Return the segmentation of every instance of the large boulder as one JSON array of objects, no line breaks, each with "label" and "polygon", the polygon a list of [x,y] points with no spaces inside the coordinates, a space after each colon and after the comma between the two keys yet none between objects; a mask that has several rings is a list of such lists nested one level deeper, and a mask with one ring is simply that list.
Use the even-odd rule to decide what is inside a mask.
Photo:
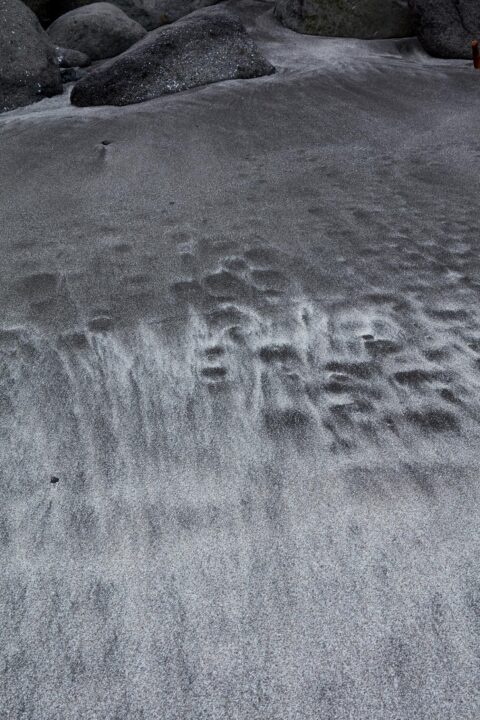
[{"label": "large boulder", "polygon": [[48,29],[48,33],[54,43],[60,46],[77,50],[85,54],[92,60],[98,60],[112,57],[121,53],[146,35],[146,31],[141,25],[127,16],[124,12],[114,5],[104,2],[100,2],[87,5],[67,13],[58,18]]},{"label": "large boulder", "polygon": [[476,38],[480,38],[480,0],[410,0],[410,4],[414,14],[418,38],[425,50],[434,56],[442,58],[470,58],[472,53],[471,46],[471,41]]},{"label": "large boulder", "polygon": [[407,37],[415,34],[412,19],[406,0],[277,0],[274,13],[285,26],[300,33],[318,35],[340,37],[352,37],[364,39]]},{"label": "large boulder", "polygon": [[31,10],[19,0],[0,0],[0,113],[62,92],[62,84],[55,49],[48,36]]},{"label": "large boulder", "polygon": [[198,11],[173,24],[156,30],[119,57],[94,70],[76,84],[72,90],[71,101],[76,106],[107,105],[123,105],[146,101],[160,96],[227,79],[254,78],[274,72],[273,66],[263,57],[237,17],[226,12],[213,12]]}]

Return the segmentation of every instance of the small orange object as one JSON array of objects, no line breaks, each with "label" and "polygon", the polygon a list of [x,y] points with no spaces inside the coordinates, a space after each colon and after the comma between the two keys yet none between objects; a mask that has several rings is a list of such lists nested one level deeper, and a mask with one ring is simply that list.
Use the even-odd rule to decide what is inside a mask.
[{"label": "small orange object", "polygon": [[480,56],[479,41],[475,39],[475,40],[472,41],[472,55],[474,67],[476,69],[480,69]]}]

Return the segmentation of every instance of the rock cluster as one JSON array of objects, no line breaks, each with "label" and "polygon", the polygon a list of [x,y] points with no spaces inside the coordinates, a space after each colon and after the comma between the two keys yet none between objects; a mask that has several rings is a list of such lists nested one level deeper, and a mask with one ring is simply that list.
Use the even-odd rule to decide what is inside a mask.
[{"label": "rock cluster", "polygon": [[480,0],[275,0],[275,15],[285,26],[300,33],[324,36],[351,37],[367,39],[405,37],[417,34],[425,50],[432,55],[441,58],[471,58],[471,40],[480,38]]},{"label": "rock cluster", "polygon": [[[47,0],[27,0],[32,9],[19,0],[0,0],[0,112],[24,105],[62,91],[62,82],[76,82],[71,97],[72,103],[78,105],[122,105],[140,102],[166,94],[227,79],[254,78],[274,72],[272,65],[264,58],[236,15],[209,6],[217,4],[218,0],[114,0],[110,2],[90,2],[83,0],[58,0],[53,4]],[[93,62],[108,59],[105,63],[93,69],[84,69]],[[61,9],[64,13],[49,23],[50,18]],[[44,31],[33,10],[48,28]]]},{"label": "rock cluster", "polygon": [[[220,0],[112,0],[106,3],[81,0],[0,0],[0,113],[61,92],[63,82],[76,82],[70,99],[76,106],[99,105],[123,105],[145,101],[167,94],[227,79],[253,78],[272,73],[275,69],[262,55],[238,18],[223,8],[214,7]],[[373,39],[411,36],[416,32],[425,50],[439,58],[470,58],[472,40],[480,37],[480,0],[271,0],[276,16],[286,27],[301,33],[325,36]],[[85,70],[91,62],[108,60],[100,66]]]},{"label": "rock cluster", "polygon": [[[132,19],[138,22],[148,30],[154,29],[168,22],[172,22],[198,9],[214,4],[220,0],[110,0],[111,3],[119,8]],[[42,24],[46,27],[59,17],[67,13],[95,2],[95,0],[25,0],[26,4],[37,14]]]}]

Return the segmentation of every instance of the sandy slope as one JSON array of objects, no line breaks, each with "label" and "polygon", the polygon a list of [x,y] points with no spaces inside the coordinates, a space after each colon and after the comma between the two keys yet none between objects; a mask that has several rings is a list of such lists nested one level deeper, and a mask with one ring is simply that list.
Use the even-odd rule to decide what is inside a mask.
[{"label": "sandy slope", "polygon": [[0,117],[1,231],[0,295],[1,576],[2,716],[10,720],[225,720],[472,720],[479,717],[479,496],[480,348],[478,186],[480,76],[465,62],[432,61],[411,42],[358,42],[302,37],[276,26],[265,3],[243,2],[241,11],[278,73],[260,80],[227,82],[128,108],[80,110],[57,98]]}]

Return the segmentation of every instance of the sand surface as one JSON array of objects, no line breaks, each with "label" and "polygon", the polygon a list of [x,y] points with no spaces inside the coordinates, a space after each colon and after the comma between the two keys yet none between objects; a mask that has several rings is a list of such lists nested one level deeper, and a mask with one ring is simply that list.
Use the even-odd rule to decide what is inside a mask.
[{"label": "sand surface", "polygon": [[0,618],[1,718],[18,720],[478,720],[480,712],[480,619],[479,536],[480,394],[479,82],[469,63],[428,59],[413,40],[367,42],[303,37],[276,25],[268,4],[246,0],[235,4],[278,73],[258,80],[226,82],[127,108],[75,109],[64,96],[0,116],[0,490]]}]

